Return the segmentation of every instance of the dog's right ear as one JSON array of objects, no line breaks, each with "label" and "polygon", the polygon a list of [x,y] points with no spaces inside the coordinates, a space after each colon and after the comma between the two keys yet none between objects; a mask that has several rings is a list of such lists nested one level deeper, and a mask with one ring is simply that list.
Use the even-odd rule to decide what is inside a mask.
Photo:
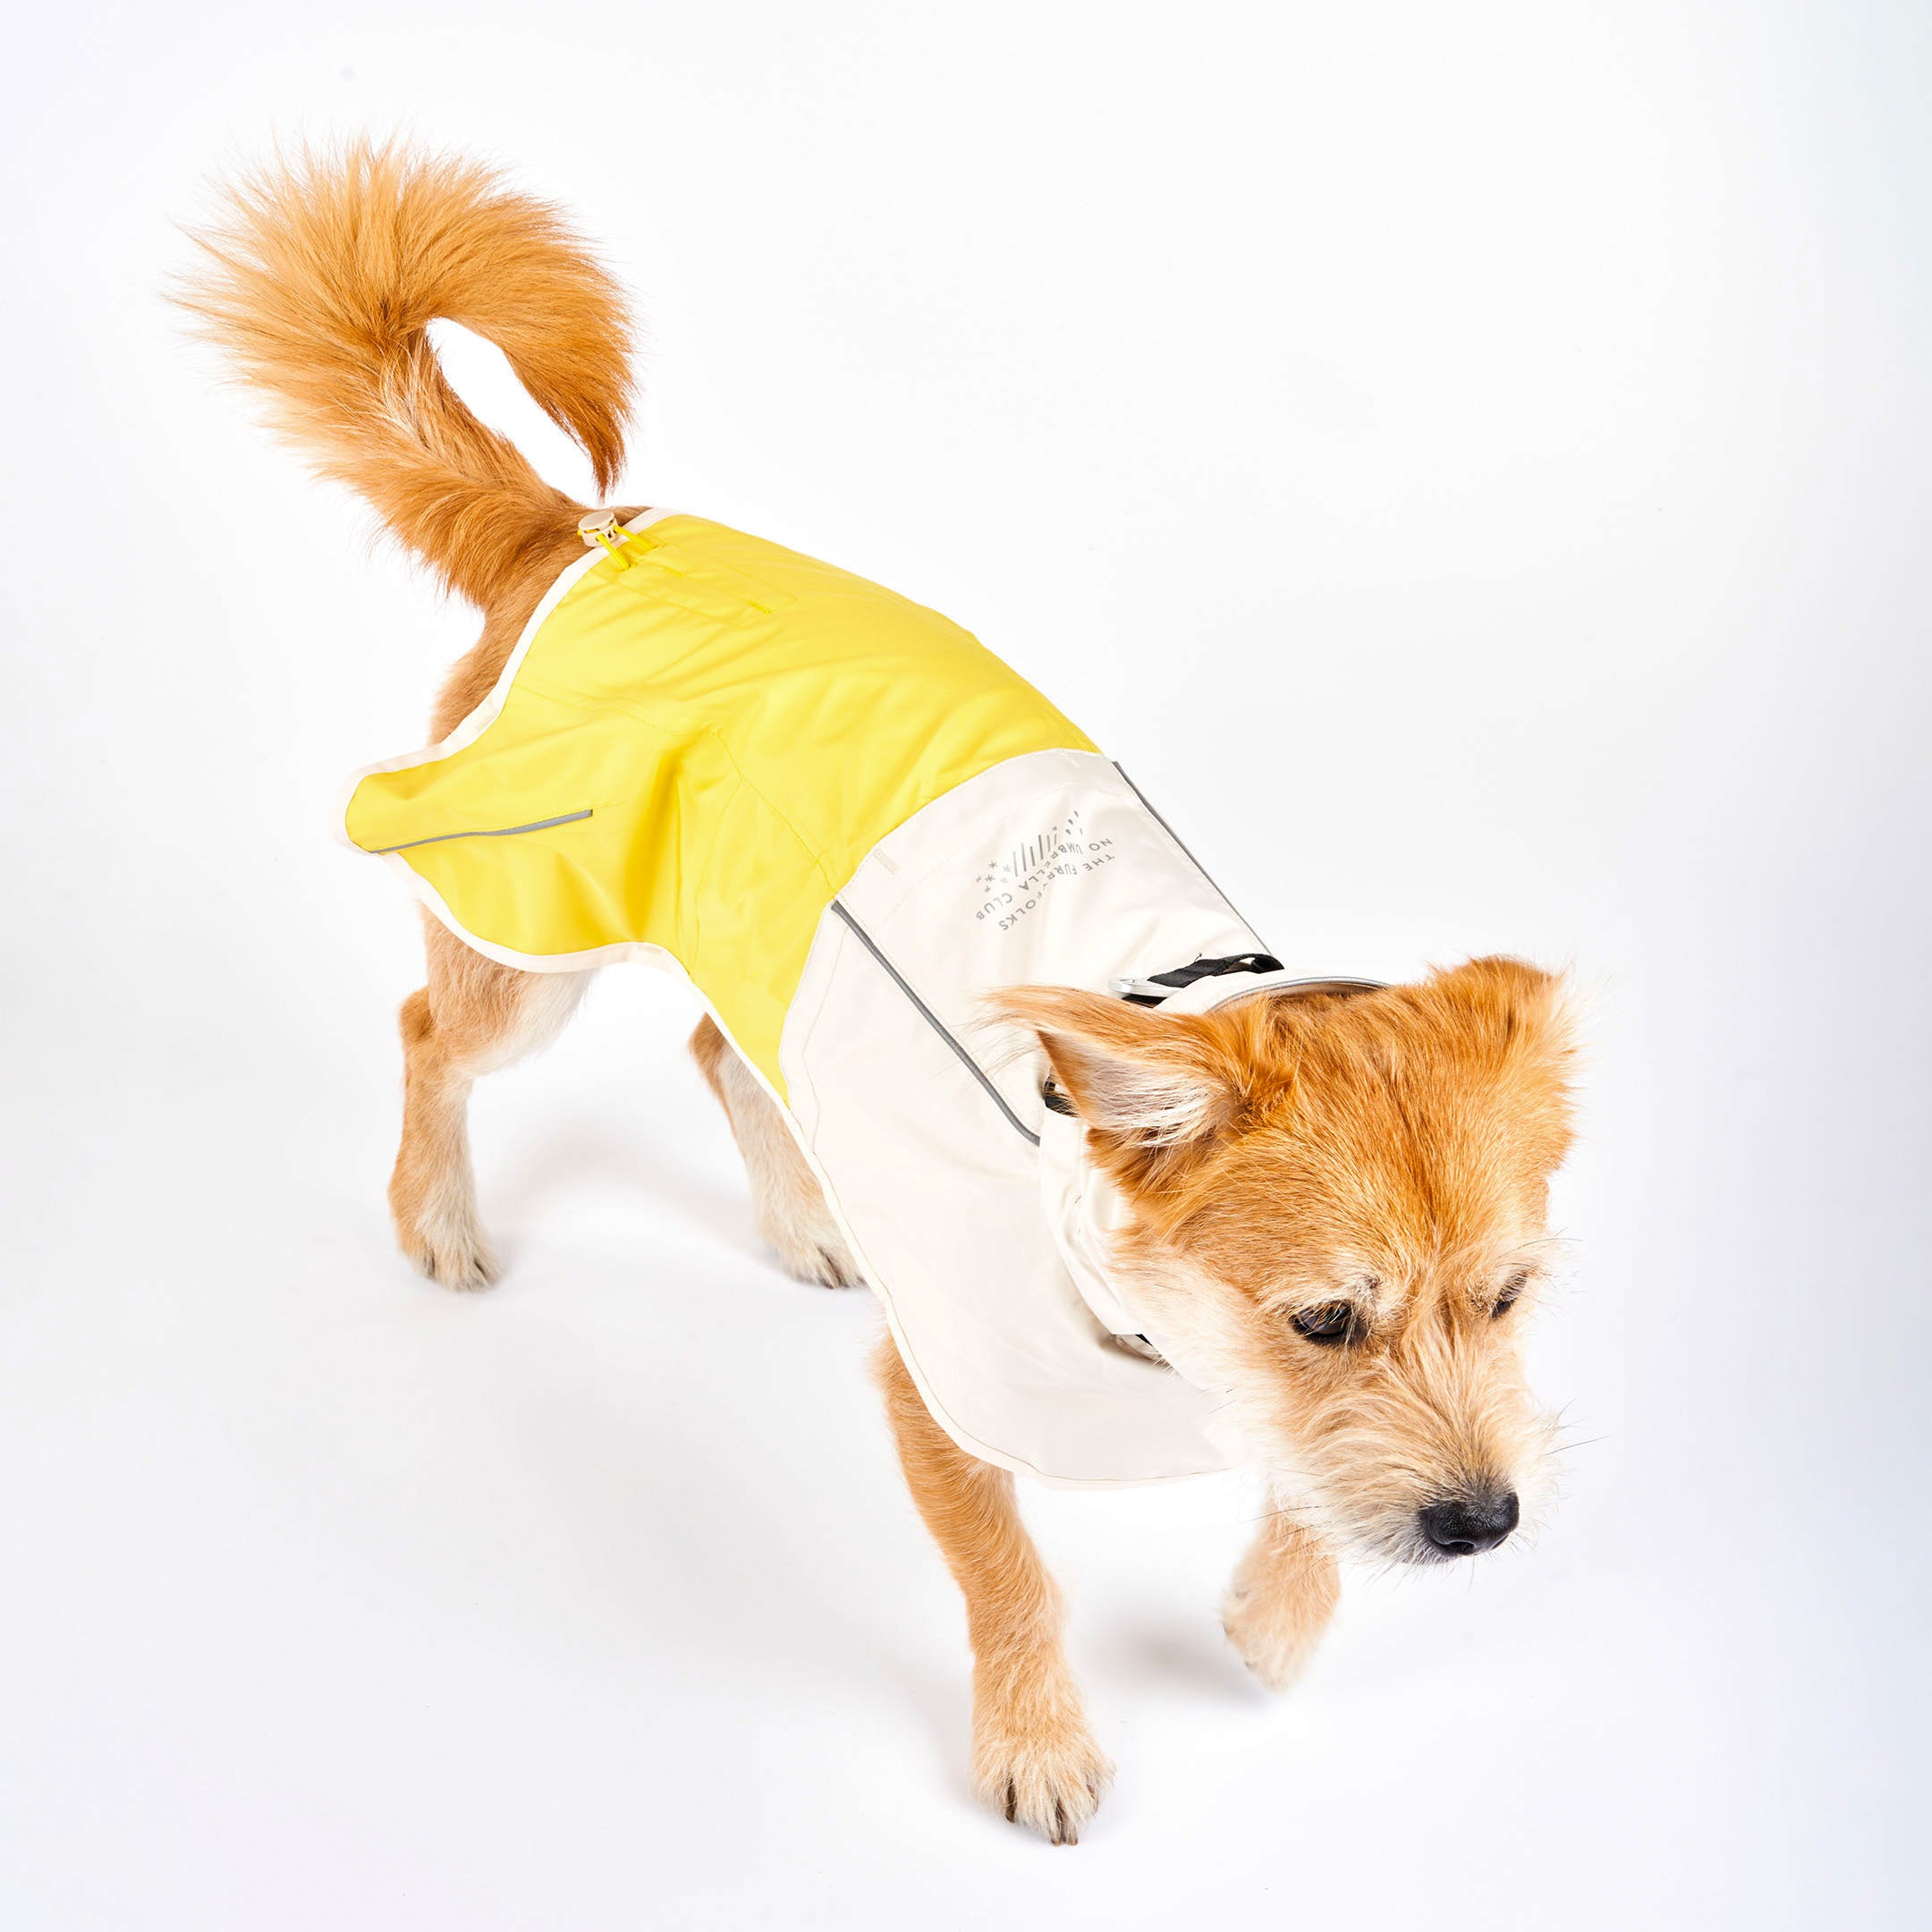
[{"label": "dog's right ear", "polygon": [[989,1004],[998,1017],[1030,1028],[1046,1054],[1055,1078],[1080,1120],[1093,1131],[1139,1151],[1172,1150],[1197,1142],[1233,1119],[1246,1097],[1241,1069],[1220,1032],[1198,1016],[1164,1013],[1109,996],[1072,988],[1025,987],[1006,989],[994,996]]}]

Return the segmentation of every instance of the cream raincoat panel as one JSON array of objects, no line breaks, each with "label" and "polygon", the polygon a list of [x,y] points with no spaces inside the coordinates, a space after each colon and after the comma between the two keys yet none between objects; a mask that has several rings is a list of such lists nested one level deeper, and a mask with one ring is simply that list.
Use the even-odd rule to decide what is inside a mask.
[{"label": "cream raincoat panel", "polygon": [[[490,698],[442,744],[360,774],[344,810],[349,842],[386,858],[444,924],[487,956],[530,970],[574,970],[639,955],[680,969],[785,1112],[935,1419],[970,1454],[1053,1482],[1107,1485],[1168,1479],[1227,1467],[1236,1453],[1214,1438],[1216,1396],[1114,1339],[1148,1330],[1105,1279],[1106,1201],[1082,1159],[1080,1131],[1044,1106],[1040,1060],[987,1033],[984,996],[1003,984],[1060,984],[1098,989],[1206,958],[1259,953],[1260,944],[1121,774],[1046,700],[950,622],[865,580],[701,519],[659,513],[616,528],[540,604]],[[1190,987],[1196,1009],[1287,977]]]}]

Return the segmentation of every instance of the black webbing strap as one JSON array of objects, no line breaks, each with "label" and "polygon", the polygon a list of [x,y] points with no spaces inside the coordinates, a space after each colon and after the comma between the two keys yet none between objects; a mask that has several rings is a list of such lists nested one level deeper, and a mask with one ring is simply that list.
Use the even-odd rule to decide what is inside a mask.
[{"label": "black webbing strap", "polygon": [[[1282,971],[1281,962],[1271,955],[1259,952],[1214,958],[1198,958],[1187,966],[1115,985],[1133,988],[1121,993],[1128,1003],[1157,1008],[1169,995],[1203,979],[1240,972],[1257,974]],[[1075,1111],[1069,1098],[1049,1074],[1042,1083],[1041,1097],[1046,1110],[1063,1116],[1072,1116]]]},{"label": "black webbing strap", "polygon": [[1153,991],[1157,987],[1177,992],[1202,979],[1236,973],[1258,974],[1283,970],[1281,962],[1272,955],[1258,952],[1216,958],[1199,958],[1186,966],[1154,974],[1131,982],[1131,988],[1122,995],[1130,1003],[1148,1006],[1160,1006],[1168,993]]}]

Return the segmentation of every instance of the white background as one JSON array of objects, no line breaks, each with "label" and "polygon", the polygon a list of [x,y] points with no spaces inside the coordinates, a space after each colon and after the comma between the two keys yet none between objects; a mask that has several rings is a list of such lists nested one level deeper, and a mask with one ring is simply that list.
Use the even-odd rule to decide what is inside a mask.
[{"label": "white background", "polygon": [[[1915,4],[1076,6],[199,4],[24,11],[7,30],[5,167],[4,1222],[0,1362],[0,1922],[12,1928],[980,1927],[1886,1927],[1925,1922],[1927,524],[1930,15]],[[1540,1380],[1582,1441],[1541,1543],[1449,1573],[1359,1581],[1307,1687],[1272,1703],[1222,1645],[1213,1606],[1255,1504],[1240,1480],[1028,1505],[1074,1601],[1072,1643],[1119,1786],[1079,1850],[1051,1851],[971,1805],[962,1616],[902,1491],[863,1373],[871,1307],[784,1280],[757,1246],[725,1131],[682,1055],[682,996],[639,970],[607,974],[565,1043],[480,1093],[478,1161],[508,1279],[467,1301],[413,1278],[391,1250],[381,1197],[396,1114],[393,1006],[417,980],[414,919],[390,877],[328,843],[335,787],[354,765],[419,744],[436,678],[473,629],[253,425],[158,298],[211,174],[287,140],[370,126],[496,157],[573,208],[642,301],[649,395],[624,496],[707,512],[881,579],[967,623],[1119,755],[1291,961],[1386,975],[1494,948],[1572,964],[1595,1002],[1584,1140],[1560,1195],[1574,1280],[1539,1328]],[[572,489],[586,473],[476,343],[453,345],[458,380]]]}]

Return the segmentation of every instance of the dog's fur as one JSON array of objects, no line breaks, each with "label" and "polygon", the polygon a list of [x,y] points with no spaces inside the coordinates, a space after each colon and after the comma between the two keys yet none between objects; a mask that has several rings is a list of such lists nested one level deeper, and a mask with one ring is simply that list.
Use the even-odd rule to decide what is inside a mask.
[{"label": "dog's fur", "polygon": [[[1257,999],[1200,1016],[1165,1014],[1082,991],[1028,986],[998,996],[1004,1019],[1035,1036],[1132,1213],[1115,1258],[1182,1373],[1226,1394],[1274,1504],[1223,1605],[1227,1635],[1265,1683],[1284,1687],[1303,1669],[1335,1604],[1338,1552],[1436,1561],[1463,1546],[1428,1531],[1423,1512],[1468,1503],[1508,1533],[1518,1494],[1540,1491],[1551,1425],[1525,1389],[1517,1351],[1529,1294],[1544,1275],[1546,1184],[1569,1142],[1571,1036],[1559,982],[1528,964],[1491,957],[1384,991]],[[485,614],[482,637],[449,675],[431,725],[440,738],[486,697],[544,590],[580,552],[579,504],[542,482],[513,447],[479,423],[445,382],[424,331],[440,315],[496,341],[535,399],[583,446],[604,490],[621,470],[630,388],[630,322],[621,293],[556,213],[470,164],[364,144],[279,166],[230,191],[227,221],[200,235],[205,268],[178,292],[321,471],[362,494],[402,541]],[[1060,1598],[1017,1514],[1013,1478],[965,1454],[931,1419],[888,1339],[877,1369],[911,1492],[966,1598],[975,1669],[974,1782],[1009,1817],[1071,1843],[1109,1780],[1062,1650]],[[426,1273],[459,1289],[486,1285],[496,1266],[477,1216],[464,1116],[473,1078],[549,1041],[570,1016],[587,975],[530,975],[485,960],[428,919],[428,983],[402,1004],[407,1101],[390,1198],[402,1247]],[[761,1230],[792,1274],[833,1286],[859,1278],[814,1178],[772,1103],[708,1019],[691,1046],[744,1154]]]}]

